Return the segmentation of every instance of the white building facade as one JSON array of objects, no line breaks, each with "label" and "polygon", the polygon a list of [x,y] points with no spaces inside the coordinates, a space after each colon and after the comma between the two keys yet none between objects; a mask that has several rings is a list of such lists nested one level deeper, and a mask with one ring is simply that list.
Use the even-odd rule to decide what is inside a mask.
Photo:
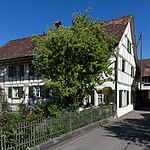
[{"label": "white building facade", "polygon": [[122,33],[117,47],[116,48],[116,56],[111,58],[112,63],[110,67],[114,69],[113,70],[114,78],[113,76],[114,81],[110,82],[111,81],[107,81],[102,85],[95,87],[98,89],[94,93],[95,104],[96,106],[100,104],[99,98],[101,98],[102,100],[103,94],[98,94],[97,91],[102,90],[105,87],[111,87],[114,92],[115,90],[115,100],[116,101],[112,100],[115,104],[116,102],[117,116],[119,117],[133,110],[134,108],[135,94],[136,90],[135,85],[135,80],[137,61],[138,61],[136,47],[135,37],[134,28],[134,22],[133,17],[134,16],[131,15],[127,16],[115,19],[111,22],[106,23],[106,27],[110,24],[121,25],[123,20],[127,22],[123,30],[121,30]]},{"label": "white building facade", "polygon": [[0,85],[4,90],[5,88],[5,92],[7,99],[7,100],[10,105],[12,111],[17,111],[18,109],[17,105],[21,103],[27,104],[31,99],[38,100],[42,98],[43,98],[42,91],[43,84],[41,78],[38,77],[35,69],[31,62],[31,60],[26,59],[24,60],[13,60],[8,63],[9,62],[5,62],[1,63],[0,70],[1,74],[0,75]]}]

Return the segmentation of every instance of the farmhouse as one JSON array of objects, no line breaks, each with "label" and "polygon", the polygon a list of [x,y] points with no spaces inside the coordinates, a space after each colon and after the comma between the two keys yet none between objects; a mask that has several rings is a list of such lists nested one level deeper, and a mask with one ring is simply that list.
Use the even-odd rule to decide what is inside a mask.
[{"label": "farmhouse", "polygon": [[[118,43],[116,50],[116,55],[110,58],[111,62],[110,68],[112,68],[113,72],[112,81],[107,81],[108,77],[104,75],[105,83],[96,87],[96,90],[92,92],[91,96],[89,97],[88,102],[96,106],[102,103],[106,103],[111,102],[116,103],[117,113],[119,117],[133,110],[136,90],[135,84],[136,82],[135,78],[136,74],[136,68],[138,59],[137,57],[135,36],[134,25],[134,20],[133,15],[129,15],[114,19],[103,22],[103,26],[105,31],[109,34],[113,35],[117,39]],[[32,49],[33,47],[31,37],[25,37],[27,38],[18,39],[10,41],[1,47],[0,48],[0,86],[4,89],[6,96],[7,100],[10,105],[12,110],[17,110],[16,105],[22,103],[27,103],[31,102],[35,103],[43,98],[45,98],[43,92],[43,86],[42,79],[37,76],[37,72],[36,68],[32,64],[33,56],[34,54]],[[103,91],[106,87],[112,90],[112,93],[108,95],[104,95]]]}]

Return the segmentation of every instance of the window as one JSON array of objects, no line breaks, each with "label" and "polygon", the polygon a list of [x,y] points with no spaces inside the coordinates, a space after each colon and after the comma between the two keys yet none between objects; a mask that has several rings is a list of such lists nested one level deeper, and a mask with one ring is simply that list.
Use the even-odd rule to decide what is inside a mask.
[{"label": "window", "polygon": [[8,76],[11,77],[15,76],[15,67],[13,66],[9,66]]},{"label": "window", "polygon": [[45,85],[41,86],[40,87],[40,93],[41,91],[40,96],[44,98],[48,98],[49,96],[50,91],[51,91],[52,94],[52,90],[50,90],[44,86]]},{"label": "window", "polygon": [[13,97],[16,98],[23,98],[23,92],[24,94],[23,90],[23,87],[13,87]]},{"label": "window", "polygon": [[144,83],[148,83],[148,78],[146,77],[142,77],[143,84]]},{"label": "window", "polygon": [[37,97],[37,98],[42,96],[41,91],[41,86],[30,86],[29,89],[29,98],[32,98]]},{"label": "window", "polygon": [[18,88],[14,87],[13,90],[13,97],[19,97],[19,93],[18,95],[19,91],[18,93]]},{"label": "window", "polygon": [[128,105],[129,105],[129,91],[123,90],[119,90],[119,108],[124,107]]},{"label": "window", "polygon": [[24,76],[24,65],[20,65],[16,66],[9,66],[8,71],[8,75],[9,77],[13,77]]},{"label": "window", "polygon": [[97,91],[98,100],[98,104],[104,103],[103,102],[103,95],[101,90]]},{"label": "window", "polygon": [[11,97],[16,98],[23,98],[24,90],[23,92],[23,87],[9,87],[8,90],[8,98],[13,98]]},{"label": "window", "polygon": [[126,60],[122,59],[122,71],[125,72],[125,61]]},{"label": "window", "polygon": [[8,98],[12,98],[12,87],[9,87],[8,90]]},{"label": "window", "polygon": [[34,76],[35,74],[35,69],[33,65],[34,64],[29,64],[29,76]]},{"label": "window", "polygon": [[35,89],[35,96],[37,97],[41,97],[41,93],[40,90],[41,92],[40,86],[36,86]]},{"label": "window", "polygon": [[24,65],[20,65],[20,71],[19,69],[20,73],[19,75],[21,76],[24,76]]},{"label": "window", "polygon": [[143,76],[142,80],[143,84],[145,82],[145,78]]},{"label": "window", "polygon": [[131,66],[131,76],[133,79],[134,75],[134,68],[135,67]]},{"label": "window", "polygon": [[131,49],[132,45],[129,39],[127,39],[127,49],[130,54],[131,54]]},{"label": "window", "polygon": [[98,94],[98,104],[102,103],[102,94]]}]

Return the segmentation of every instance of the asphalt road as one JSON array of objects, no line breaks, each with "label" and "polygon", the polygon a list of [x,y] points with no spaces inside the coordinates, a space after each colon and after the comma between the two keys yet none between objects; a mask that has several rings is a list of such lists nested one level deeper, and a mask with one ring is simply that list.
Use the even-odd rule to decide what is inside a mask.
[{"label": "asphalt road", "polygon": [[141,111],[134,111],[123,117],[118,120],[110,125],[103,127],[99,127],[88,133],[79,137],[69,140],[64,143],[48,149],[49,150],[150,150],[150,108],[148,107],[146,108],[145,108]]}]

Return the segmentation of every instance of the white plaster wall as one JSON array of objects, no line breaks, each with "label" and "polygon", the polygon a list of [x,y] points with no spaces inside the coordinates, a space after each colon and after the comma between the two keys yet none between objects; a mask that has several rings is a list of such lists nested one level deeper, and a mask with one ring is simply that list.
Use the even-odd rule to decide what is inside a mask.
[{"label": "white plaster wall", "polygon": [[[119,47],[118,65],[118,80],[117,89],[118,87],[117,96],[117,113],[118,117],[119,117],[133,110],[133,104],[131,104],[131,86],[133,83],[134,78],[131,77],[131,66],[135,67],[134,68],[134,74],[135,76],[136,66],[134,55],[134,51],[132,46],[131,51],[131,55],[127,50],[127,38],[129,39],[132,44],[133,42],[131,36],[131,32],[130,23],[129,23],[122,37],[118,47]],[[119,108],[119,90],[125,90],[129,91],[129,105],[128,105],[124,107]],[[122,59],[124,59],[126,64],[125,66],[125,70],[123,73],[122,70]]]},{"label": "white plaster wall", "polygon": [[133,111],[133,105],[128,105],[128,106],[120,108],[117,109],[117,116],[120,117],[132,111]]}]

